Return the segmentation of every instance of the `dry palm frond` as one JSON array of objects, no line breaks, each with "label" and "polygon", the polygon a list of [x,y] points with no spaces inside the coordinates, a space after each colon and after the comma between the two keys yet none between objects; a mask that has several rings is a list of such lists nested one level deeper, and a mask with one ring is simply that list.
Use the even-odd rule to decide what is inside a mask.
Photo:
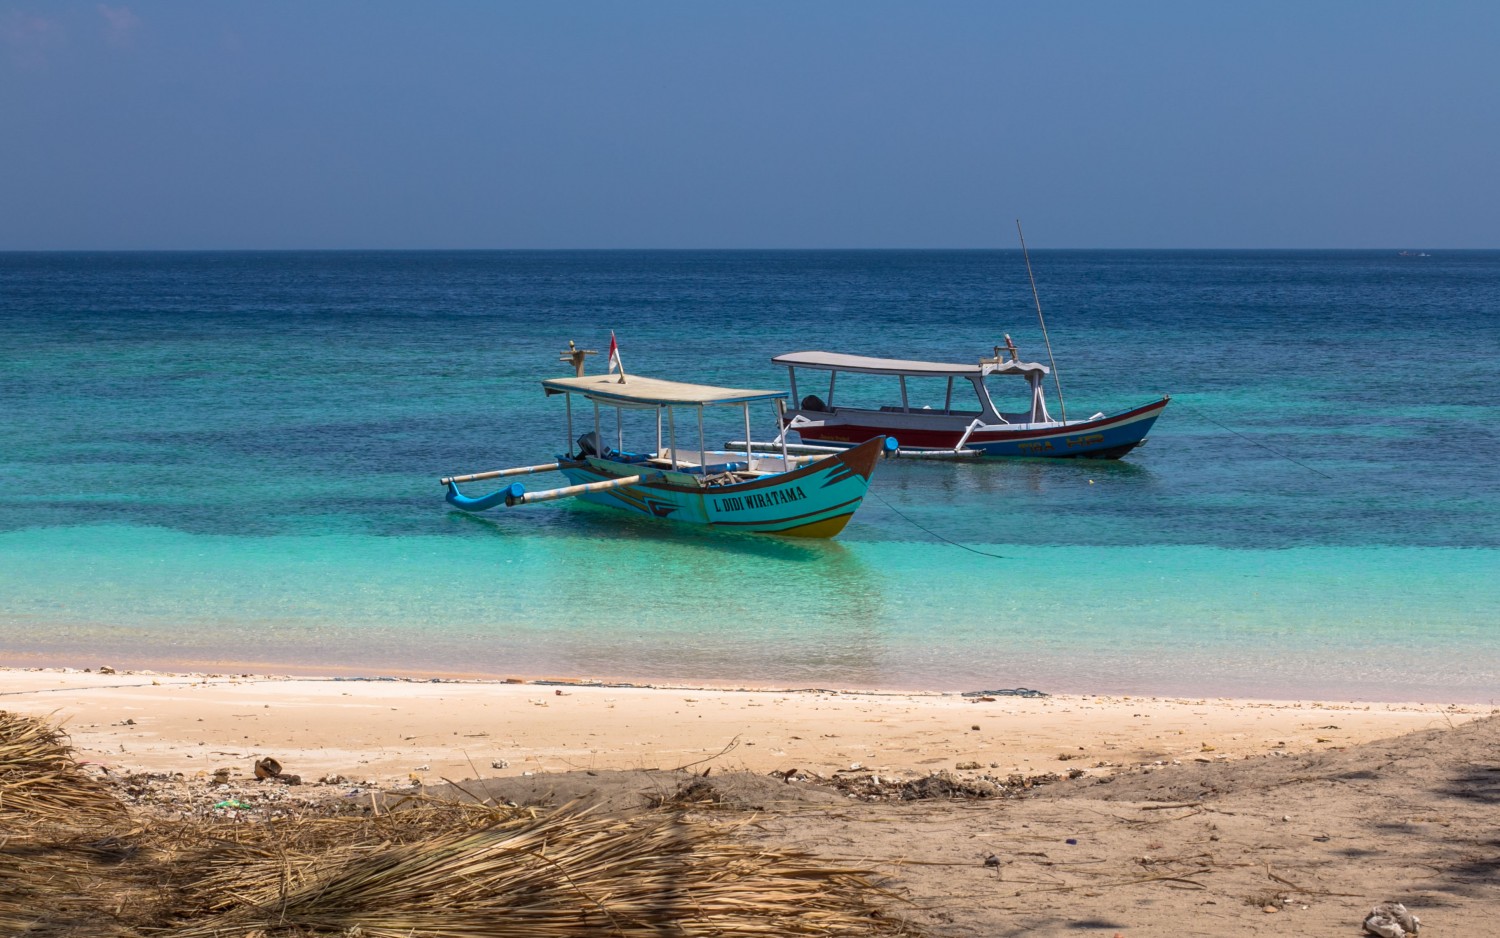
[{"label": "dry palm frond", "polygon": [[249,824],[199,818],[129,826],[130,814],[106,787],[80,770],[61,732],[37,721],[0,712],[0,935],[34,938],[142,938],[436,938],[707,935],[745,938],[787,935],[856,936],[900,933],[899,925],[870,913],[866,898],[872,890],[865,870],[826,865],[804,853],[759,848],[736,837],[733,828],[692,821],[673,811],[626,818],[591,814],[574,805],[544,816],[525,809],[414,799],[384,806],[372,816],[318,815],[319,807],[292,818]]},{"label": "dry palm frond", "polygon": [[108,894],[95,871],[116,864],[127,851],[117,829],[126,818],[124,806],[104,786],[81,771],[62,732],[42,720],[0,711],[0,935],[44,936],[85,933],[76,929],[86,925],[98,936],[123,934],[99,916],[96,896]]},{"label": "dry palm frond", "polygon": [[35,718],[0,711],[0,820],[13,825],[22,819],[37,820],[53,823],[86,824],[105,818],[123,816],[123,806],[105,787],[82,771],[73,756],[65,734],[58,728]]},{"label": "dry palm frond", "polygon": [[403,844],[365,840],[318,851],[268,851],[264,843],[238,850],[226,847],[214,858],[212,871],[190,891],[203,903],[204,918],[194,914],[167,933],[176,938],[245,938],[263,932],[292,935],[361,935],[367,938],[464,938],[500,934],[522,936],[709,934],[728,936],[876,934],[882,927],[858,902],[857,890],[868,885],[863,870],[826,867],[804,854],[759,849],[734,840],[729,829],[658,815],[642,819],[595,817],[571,808],[540,818],[493,819],[480,829],[458,829]]}]

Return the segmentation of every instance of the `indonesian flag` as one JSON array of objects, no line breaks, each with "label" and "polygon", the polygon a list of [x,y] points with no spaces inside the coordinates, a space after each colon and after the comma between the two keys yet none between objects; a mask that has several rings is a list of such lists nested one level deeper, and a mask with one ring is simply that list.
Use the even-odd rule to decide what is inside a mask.
[{"label": "indonesian flag", "polygon": [[618,368],[622,381],[625,375],[619,353],[617,341],[614,333],[611,330],[611,339],[608,358],[608,374],[614,374]]}]

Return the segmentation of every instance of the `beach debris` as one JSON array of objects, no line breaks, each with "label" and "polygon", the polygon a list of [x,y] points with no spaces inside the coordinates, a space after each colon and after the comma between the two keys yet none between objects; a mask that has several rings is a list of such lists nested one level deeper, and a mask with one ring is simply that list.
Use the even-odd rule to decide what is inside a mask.
[{"label": "beach debris", "polygon": [[1420,925],[1420,920],[1406,909],[1402,903],[1389,901],[1376,904],[1362,922],[1363,928],[1366,932],[1379,938],[1405,938],[1409,935],[1417,935]]},{"label": "beach debris", "polygon": [[667,808],[724,804],[729,799],[711,782],[706,781],[701,777],[695,777],[679,785],[676,791],[670,795],[654,794],[648,796],[647,801],[652,808]]},{"label": "beach debris", "polygon": [[504,769],[509,767],[509,762],[504,759],[496,759],[491,761],[490,767],[494,769]]},{"label": "beach debris", "polygon": [[282,774],[282,766],[278,761],[269,756],[257,760],[254,764],[254,774],[256,778],[262,780],[275,778]]},{"label": "beach debris", "polygon": [[973,761],[964,761],[956,764],[955,769],[959,771],[968,771],[979,770],[984,767],[978,762]]},{"label": "beach debris", "polygon": [[1065,841],[1066,844],[1071,845],[1076,845],[1080,842],[1075,838],[1067,838]]},{"label": "beach debris", "polygon": [[900,789],[900,800],[922,800],[936,798],[986,798],[998,796],[1002,791],[995,783],[982,779],[966,779],[947,772],[939,772],[924,778],[905,783]]},{"label": "beach debris", "polygon": [[1001,864],[1000,858],[991,852],[983,861],[983,865],[988,868],[998,868]]},{"label": "beach debris", "polygon": [[1034,698],[1051,696],[1044,692],[1023,687],[1006,689],[982,690],[962,692],[961,696],[968,698],[996,697],[1005,696]]}]

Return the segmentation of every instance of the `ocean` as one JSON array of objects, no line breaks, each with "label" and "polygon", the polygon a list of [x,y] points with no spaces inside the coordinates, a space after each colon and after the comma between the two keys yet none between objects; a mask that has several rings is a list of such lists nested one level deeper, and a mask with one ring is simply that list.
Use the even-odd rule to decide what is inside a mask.
[{"label": "ocean", "polygon": [[[539,380],[569,373],[558,356],[569,340],[604,353],[614,330],[628,372],[740,387],[786,389],[772,355],[810,349],[947,361],[973,361],[1012,335],[1025,359],[1047,360],[1020,251],[0,253],[0,663],[370,675],[546,676],[753,686],[960,690],[1026,687],[1055,692],[1474,702],[1500,694],[1500,252],[1441,251],[1417,258],[1390,251],[1034,251],[1031,257],[1070,418],[1174,398],[1143,447],[1118,462],[881,463],[865,504],[836,541],[783,540],[646,521],[573,500],[467,516],[444,504],[439,476],[551,461],[566,445],[563,402],[543,396]],[[743,436],[738,411],[710,424],[711,440]],[[758,439],[775,433],[768,408],[753,416]]]}]

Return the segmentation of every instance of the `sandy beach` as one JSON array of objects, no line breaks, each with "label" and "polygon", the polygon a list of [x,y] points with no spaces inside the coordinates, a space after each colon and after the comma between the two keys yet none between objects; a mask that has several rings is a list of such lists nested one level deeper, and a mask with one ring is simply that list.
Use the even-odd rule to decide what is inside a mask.
[{"label": "sandy beach", "polygon": [[336,774],[380,784],[588,770],[674,769],[690,765],[762,773],[800,768],[826,774],[860,769],[908,778],[972,763],[989,772],[1035,774],[1080,769],[1092,775],[1143,764],[1235,760],[1271,752],[1296,753],[1330,750],[1422,729],[1452,726],[1492,711],[1488,706],[1099,696],[980,697],[940,694],[754,690],[400,679],[329,678],[63,669],[0,670],[0,708],[62,721],[81,757],[121,772],[248,772],[256,759],[270,755],[304,779]]},{"label": "sandy beach", "polygon": [[[0,671],[0,709],[62,722],[80,759],[101,775],[175,780],[166,809],[199,810],[233,795],[253,820],[257,798],[329,799],[413,790],[455,792],[524,803],[554,804],[579,796],[625,811],[694,783],[705,810],[756,817],[750,837],[879,870],[893,906],[917,934],[1148,934],[1355,934],[1373,902],[1405,900],[1436,933],[1482,934],[1500,910],[1493,829],[1500,800],[1500,734],[1490,706],[1088,696],[1018,697],[448,681],[13,669]],[[254,762],[269,756],[303,782],[295,788],[254,778]],[[954,788],[920,789],[936,775]]]}]

